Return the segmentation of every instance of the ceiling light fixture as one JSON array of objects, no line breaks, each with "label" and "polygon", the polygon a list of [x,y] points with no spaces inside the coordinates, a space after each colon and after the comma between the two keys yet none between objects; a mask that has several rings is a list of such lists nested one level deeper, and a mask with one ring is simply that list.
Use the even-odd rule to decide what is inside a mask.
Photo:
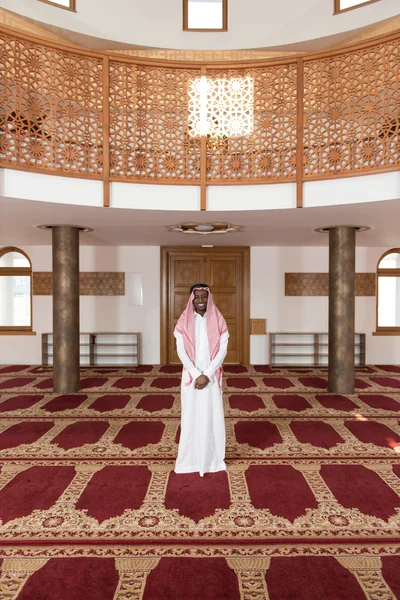
[{"label": "ceiling light fixture", "polygon": [[195,230],[199,232],[210,232],[214,230],[214,225],[210,224],[199,224],[194,227]]},{"label": "ceiling light fixture", "polygon": [[176,225],[168,226],[165,229],[170,232],[177,232],[185,234],[192,234],[203,235],[216,234],[220,235],[235,232],[242,232],[245,230],[245,226],[234,225],[222,222],[214,223],[192,223],[180,223]]}]

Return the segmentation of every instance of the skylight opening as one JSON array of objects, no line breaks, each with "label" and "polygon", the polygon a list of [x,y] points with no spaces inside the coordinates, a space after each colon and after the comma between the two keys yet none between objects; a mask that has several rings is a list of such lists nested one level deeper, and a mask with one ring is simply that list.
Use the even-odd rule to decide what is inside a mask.
[{"label": "skylight opening", "polygon": [[38,0],[40,1],[50,5],[68,10],[75,11],[76,9],[75,0]]},{"label": "skylight opening", "polygon": [[335,14],[360,7],[377,2],[378,0],[334,0],[334,10]]},{"label": "skylight opening", "polygon": [[227,31],[227,0],[183,0],[183,29],[186,31]]}]

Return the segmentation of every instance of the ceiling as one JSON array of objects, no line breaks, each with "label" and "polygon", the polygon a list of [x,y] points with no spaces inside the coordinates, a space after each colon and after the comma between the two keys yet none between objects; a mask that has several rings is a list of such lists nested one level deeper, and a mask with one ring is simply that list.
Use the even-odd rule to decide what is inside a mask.
[{"label": "ceiling", "polygon": [[[360,35],[370,31],[372,37],[377,24],[374,23],[335,34],[296,43],[263,47],[253,49],[256,55],[263,51],[271,50],[271,54],[276,54],[281,57],[286,54],[321,51],[351,42]],[[57,35],[74,44],[94,50],[102,51],[103,50],[111,51],[132,50],[134,55],[135,51],[144,49],[158,51],[160,48],[142,46],[100,38],[42,22],[32,18],[24,17],[26,21],[33,23],[50,32]],[[388,23],[391,19],[384,19],[383,21],[379,21],[378,26]]]},{"label": "ceiling", "polygon": [[[328,235],[314,232],[314,228],[338,225],[371,225],[371,230],[358,234],[358,246],[400,247],[400,200],[311,208],[256,211],[212,212],[142,210],[78,206],[0,197],[0,246],[11,245],[46,245],[51,243],[51,233],[35,228],[37,224],[72,224],[94,228],[93,233],[81,233],[81,245],[104,246],[190,245],[197,246],[208,244],[222,246],[325,246],[328,242]],[[227,222],[246,227],[243,233],[196,235],[167,232],[164,227],[179,223],[194,222]]]},{"label": "ceiling", "polygon": [[[1,10],[7,12],[2,22],[42,36],[99,50],[119,50],[150,58],[185,61],[204,60],[207,64],[210,60],[209,51],[217,52],[211,59],[218,62],[236,59],[218,52],[233,51],[255,51],[256,56],[270,51],[275,53],[309,52],[318,51],[351,42],[362,41],[369,37],[391,32],[396,28],[390,21],[399,17],[399,0],[381,0],[338,15],[333,14],[334,0],[285,0],[278,2],[259,0],[247,0],[245,11],[243,0],[229,0],[229,24],[227,32],[192,32],[182,31],[182,0],[170,0],[162,2],[158,0],[112,0],[78,0],[77,12],[61,10],[44,2],[33,0],[0,0]],[[192,57],[199,51],[206,52],[206,59]],[[238,61],[251,60],[238,57]]]}]

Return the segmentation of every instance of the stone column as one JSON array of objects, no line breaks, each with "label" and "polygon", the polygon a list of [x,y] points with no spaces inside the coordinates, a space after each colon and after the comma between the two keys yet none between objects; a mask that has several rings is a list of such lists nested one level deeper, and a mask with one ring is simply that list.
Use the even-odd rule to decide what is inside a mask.
[{"label": "stone column", "polygon": [[79,228],[66,225],[52,227],[53,259],[53,340],[54,346],[53,371],[54,392],[65,394],[78,392],[80,388],[79,307]]},{"label": "stone column", "polygon": [[355,314],[355,240],[356,228],[348,226],[338,226],[329,229],[329,354],[328,391],[344,394],[354,394],[355,376],[354,360]]}]

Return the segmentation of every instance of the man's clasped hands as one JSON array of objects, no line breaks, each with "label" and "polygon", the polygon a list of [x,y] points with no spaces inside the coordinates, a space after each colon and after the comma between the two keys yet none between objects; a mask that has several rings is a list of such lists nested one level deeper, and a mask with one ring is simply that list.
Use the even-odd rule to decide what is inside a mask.
[{"label": "man's clasped hands", "polygon": [[203,390],[208,384],[210,381],[208,377],[206,375],[202,374],[195,380],[195,384],[194,385],[195,389]]}]

